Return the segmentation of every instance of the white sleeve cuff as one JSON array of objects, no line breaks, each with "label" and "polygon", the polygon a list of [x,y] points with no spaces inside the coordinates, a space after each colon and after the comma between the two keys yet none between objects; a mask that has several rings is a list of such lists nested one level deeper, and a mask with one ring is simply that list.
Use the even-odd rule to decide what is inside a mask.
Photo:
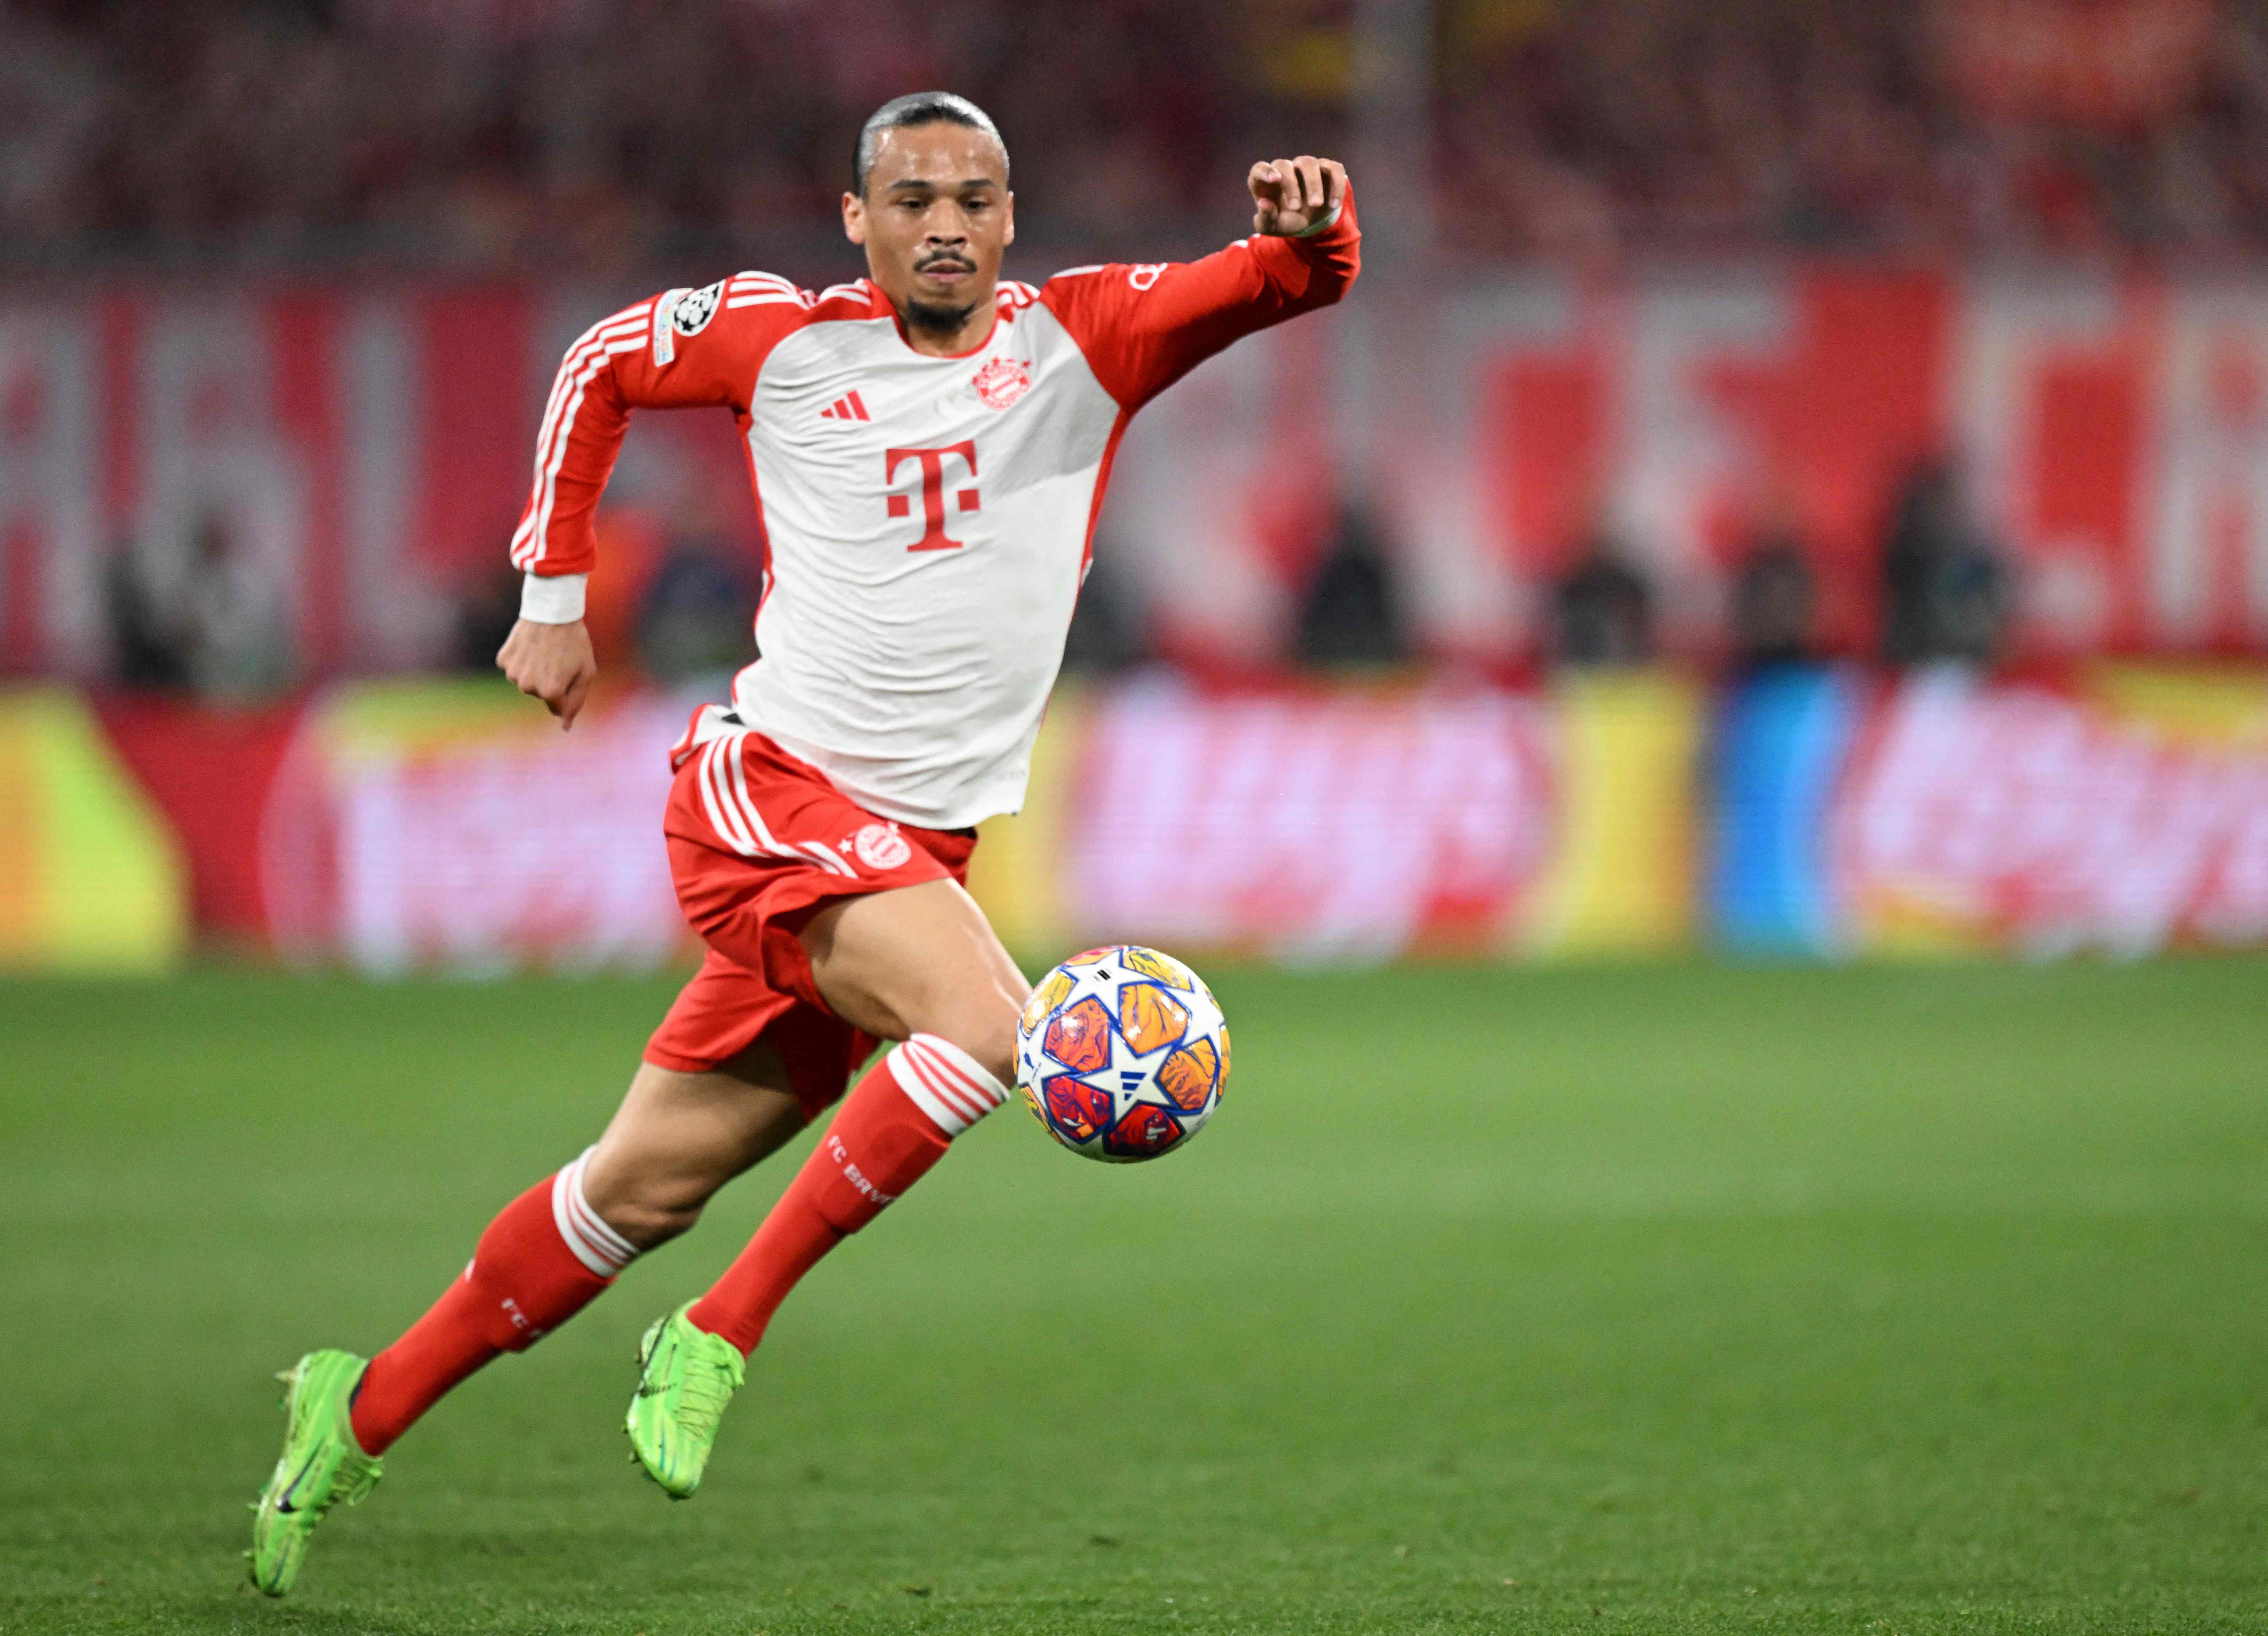
[{"label": "white sleeve cuff", "polygon": [[530,571],[524,578],[519,617],[534,623],[560,624],[576,623],[585,616],[586,574],[544,576]]},{"label": "white sleeve cuff", "polygon": [[1299,239],[1306,239],[1318,236],[1330,230],[1339,220],[1345,206],[1344,198],[1335,205],[1325,217],[1297,233],[1289,236]]}]

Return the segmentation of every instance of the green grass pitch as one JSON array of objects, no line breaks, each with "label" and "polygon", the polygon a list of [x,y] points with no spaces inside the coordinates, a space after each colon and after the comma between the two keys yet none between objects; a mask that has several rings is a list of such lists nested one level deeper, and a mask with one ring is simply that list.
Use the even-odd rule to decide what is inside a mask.
[{"label": "green grass pitch", "polygon": [[721,1268],[806,1149],[806,1138],[557,1337],[478,1377],[397,1446],[375,1499],[326,1524],[294,1597],[270,1604],[241,1584],[247,1508],[281,1434],[271,1373],[314,1344],[381,1345],[457,1271],[491,1211],[593,1137],[671,990],[662,980],[382,985],[220,970],[157,985],[0,985],[0,1632],[2260,1632],[2268,1614],[2268,962],[2130,966],[1404,970],[1313,976],[1216,973],[1236,1036],[1235,1078],[1220,1118],[1189,1151],[1147,1168],[1105,1168],[1057,1150],[1012,1107],[791,1299],[753,1367],[699,1498],[674,1506],[633,1472],[620,1429],[637,1332]]}]

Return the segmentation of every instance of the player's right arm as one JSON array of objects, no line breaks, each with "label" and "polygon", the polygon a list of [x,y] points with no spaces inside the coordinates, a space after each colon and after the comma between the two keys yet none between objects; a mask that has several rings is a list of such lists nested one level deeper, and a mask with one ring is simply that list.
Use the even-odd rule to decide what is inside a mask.
[{"label": "player's right arm", "polygon": [[790,284],[768,275],[745,273],[702,290],[674,290],[635,304],[590,328],[569,348],[557,372],[538,434],[530,495],[512,542],[512,560],[524,573],[520,618],[497,656],[498,667],[523,691],[541,699],[566,728],[579,712],[597,670],[584,619],[584,587],[595,558],[595,514],[633,409],[724,406],[746,417],[748,394],[764,351],[783,330],[782,314],[802,312],[806,300]]}]

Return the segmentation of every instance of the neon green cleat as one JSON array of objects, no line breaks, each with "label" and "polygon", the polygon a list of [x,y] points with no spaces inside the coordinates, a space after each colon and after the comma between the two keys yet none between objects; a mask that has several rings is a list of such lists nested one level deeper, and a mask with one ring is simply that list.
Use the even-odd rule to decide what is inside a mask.
[{"label": "neon green cleat", "polygon": [[641,1377],[625,1420],[637,1462],[674,1500],[689,1499],[701,1482],[722,1414],[745,1377],[745,1359],[730,1342],[696,1328],[688,1318],[691,1301],[649,1327],[639,1345]]},{"label": "neon green cleat", "polygon": [[253,1549],[247,1552],[252,1581],[265,1594],[280,1597],[292,1588],[314,1527],[335,1504],[356,1505],[369,1495],[383,1474],[383,1460],[364,1454],[355,1439],[349,1414],[350,1398],[366,1361],[340,1350],[321,1350],[308,1354],[276,1377],[286,1383],[287,1433],[283,1455],[255,1506]]}]

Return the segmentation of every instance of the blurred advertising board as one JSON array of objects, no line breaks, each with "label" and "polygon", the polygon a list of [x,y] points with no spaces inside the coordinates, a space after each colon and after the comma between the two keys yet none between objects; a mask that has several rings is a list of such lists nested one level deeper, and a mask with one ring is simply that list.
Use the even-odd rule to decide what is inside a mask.
[{"label": "blurred advertising board", "polygon": [[166,969],[185,951],[190,930],[189,899],[177,848],[166,823],[114,753],[95,714],[82,698],[58,687],[0,690],[0,969],[109,975],[141,974]]},{"label": "blurred advertising board", "polygon": [[2123,955],[2268,942],[2268,678],[2257,672],[2101,666],[2058,680],[1988,684],[1958,669],[1919,673],[1893,683],[1830,668],[1762,676],[1727,695],[1720,709],[1711,912],[1720,939],[1734,948],[1786,954],[2010,952],[2043,956],[2088,950]]},{"label": "blurred advertising board", "polygon": [[[1553,695],[1411,682],[1210,692],[1162,675],[1105,689],[1064,688],[1050,711],[1025,814],[990,823],[972,884],[1012,944],[1037,953],[1116,936],[1297,959],[1385,958],[1403,954],[1625,951],[1672,947],[1691,935],[1692,769],[1703,714],[1699,691],[1673,676],[1603,678]],[[362,970],[640,968],[681,957],[692,947],[672,891],[659,826],[670,778],[663,751],[684,727],[685,700],[636,692],[594,705],[568,734],[508,690],[472,683],[366,684],[329,691],[309,706],[253,829],[271,938],[294,957],[343,960]]]},{"label": "blurred advertising board", "polygon": [[357,685],[331,691],[311,705],[260,817],[257,842],[269,930],[278,949],[297,959],[341,959],[373,976],[430,967],[473,974],[534,967],[568,970],[652,968],[686,954],[692,946],[671,885],[659,821],[672,782],[665,749],[683,730],[689,706],[665,695],[636,693],[594,704],[566,734],[538,706],[494,682]]},{"label": "blurred advertising board", "polygon": [[1025,813],[991,826],[971,881],[1012,943],[1031,949],[1125,938],[1180,948],[1230,948],[1285,959],[1383,959],[1416,952],[1476,954],[1626,952],[1671,948],[1690,939],[1694,776],[1703,712],[1700,691],[1675,675],[1643,674],[1584,679],[1550,692],[1418,681],[1210,689],[1166,673],[1108,688],[1057,696]]},{"label": "blurred advertising board", "polygon": [[[1206,689],[1162,673],[1116,685],[1060,689],[1040,743],[1026,812],[988,823],[971,884],[1013,946],[1035,954],[1122,936],[1294,960],[1381,959],[1417,951],[1470,955],[1645,951],[1681,946],[1693,935],[1694,772],[1705,715],[1703,691],[1670,674],[1598,677],[1544,692],[1417,680]],[[255,932],[291,959],[344,962],[369,974],[652,968],[692,952],[668,875],[659,822],[671,778],[664,751],[683,729],[687,698],[629,692],[595,702],[569,733],[501,684],[482,681],[342,685],[293,708],[281,753],[226,713],[170,720],[171,751],[135,740],[132,760],[184,837],[208,930]]]},{"label": "blurred advertising board", "polygon": [[[2006,547],[2019,568],[2018,645],[2026,655],[2268,653],[2268,269],[2035,263],[1949,269],[1778,259],[1566,272],[1541,267],[1447,271],[1239,343],[1144,410],[1120,447],[1098,557],[1170,658],[1264,667],[1282,661],[1302,594],[1353,493],[1388,549],[1417,652],[1489,662],[1538,651],[1554,583],[1603,530],[1652,581],[1665,648],[1690,659],[1720,652],[1728,579],[1762,531],[1800,540],[1819,580],[1818,637],[1835,652],[1873,651],[1885,524],[1918,461],[1957,457],[1967,525]],[[458,607],[492,591],[527,482],[534,434],[562,348],[634,290],[403,284],[297,288],[202,282],[0,288],[0,668],[94,679],[118,659],[114,585],[122,561],[160,602],[217,560],[280,640],[274,660],[304,680],[429,669],[453,658]],[[725,416],[644,415],[630,431],[609,502],[672,527],[732,527],[754,556],[746,475]],[[1350,474],[1346,494],[1278,481],[1286,468]]]},{"label": "blurred advertising board", "polygon": [[[1291,962],[1634,956],[1702,947],[1778,958],[2110,953],[2268,945],[2268,670],[2103,664],[1995,682],[1949,668],[1897,676],[1852,667],[1787,665],[1714,687],[1671,669],[1576,674],[1525,688],[1436,673],[1214,685],[1163,670],[1059,689],[1037,749],[1026,810],[987,822],[970,883],[1009,943],[1029,958],[1116,939]],[[649,969],[695,952],[674,897],[659,825],[689,697],[630,689],[596,701],[570,734],[498,682],[348,684],[258,713],[32,689],[0,694],[0,964],[20,969],[154,970],[180,957],[191,934],[369,972]]]},{"label": "blurred advertising board", "polygon": [[2268,691],[2256,681],[2239,684],[2115,672],[2090,677],[2074,695],[2042,687],[1986,688],[1955,673],[1916,678],[1881,701],[1853,752],[1833,839],[1853,940],[1869,948],[2003,947],[2036,954],[2091,949],[2135,956],[2171,947],[2233,946],[2268,940]]}]

